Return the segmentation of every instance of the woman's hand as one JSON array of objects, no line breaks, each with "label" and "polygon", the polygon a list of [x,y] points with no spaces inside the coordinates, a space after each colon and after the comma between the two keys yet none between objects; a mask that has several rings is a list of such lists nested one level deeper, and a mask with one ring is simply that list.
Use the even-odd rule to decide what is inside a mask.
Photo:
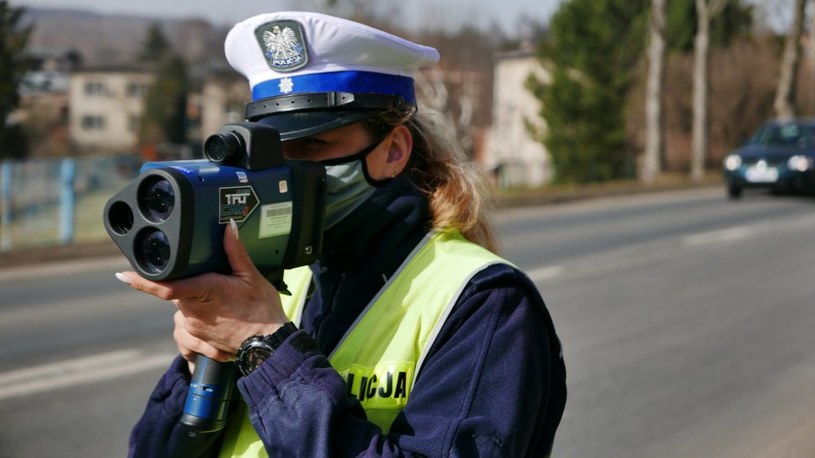
[{"label": "woman's hand", "polygon": [[230,275],[209,273],[187,278],[164,282],[155,282],[143,278],[134,272],[129,271],[115,274],[117,278],[134,288],[165,300],[171,300],[179,308],[174,318],[175,322],[174,337],[181,353],[188,361],[192,361],[197,353],[219,361],[231,360],[244,340],[251,336],[271,334],[289,320],[282,309],[278,291],[260,273],[254,265],[244,245],[239,239],[237,225],[232,221],[224,234],[223,245],[232,270]]}]

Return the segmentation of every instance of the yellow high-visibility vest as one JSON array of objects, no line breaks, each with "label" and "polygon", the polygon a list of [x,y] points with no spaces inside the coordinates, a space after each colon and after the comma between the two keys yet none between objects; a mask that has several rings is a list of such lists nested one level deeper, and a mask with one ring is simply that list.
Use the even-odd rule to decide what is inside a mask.
[{"label": "yellow high-visibility vest", "polygon": [[[468,241],[457,231],[431,233],[418,245],[361,314],[329,357],[329,362],[346,381],[350,393],[360,401],[369,420],[388,432],[393,421],[408,401],[414,381],[429,350],[464,288],[473,276],[490,265],[508,262],[480,246]],[[236,411],[227,427],[220,457],[248,457],[267,456],[262,443],[249,419],[245,404],[241,403],[241,408]],[[283,298],[284,312],[298,325],[312,276],[308,266],[286,271],[284,279],[293,295]]]}]

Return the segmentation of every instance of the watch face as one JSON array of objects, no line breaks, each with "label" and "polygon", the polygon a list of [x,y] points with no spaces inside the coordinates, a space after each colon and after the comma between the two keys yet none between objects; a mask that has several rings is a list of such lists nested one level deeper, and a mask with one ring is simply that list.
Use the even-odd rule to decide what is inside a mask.
[{"label": "watch face", "polygon": [[255,336],[251,337],[244,342],[238,350],[237,359],[238,366],[244,377],[252,372],[274,353],[275,349],[279,347],[287,337],[297,331],[297,327],[292,322],[288,322],[272,334],[264,336]]},{"label": "watch face", "polygon": [[273,353],[272,349],[265,345],[262,344],[253,346],[247,350],[242,356],[240,363],[241,367],[246,374],[250,373],[256,369],[261,364]]},{"label": "watch face", "polygon": [[254,347],[249,349],[246,353],[246,368],[251,371],[255,370],[259,366],[265,361],[272,355],[272,349],[264,346],[262,347]]}]

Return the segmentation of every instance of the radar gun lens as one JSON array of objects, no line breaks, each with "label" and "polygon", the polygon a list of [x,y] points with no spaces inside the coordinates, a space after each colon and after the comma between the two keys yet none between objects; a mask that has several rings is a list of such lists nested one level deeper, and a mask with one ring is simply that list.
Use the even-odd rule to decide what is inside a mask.
[{"label": "radar gun lens", "polygon": [[169,217],[173,210],[175,205],[175,193],[171,184],[168,180],[160,177],[154,177],[143,182],[138,197],[140,207],[145,217],[152,222],[157,223],[163,222]]},{"label": "radar gun lens", "polygon": [[154,228],[147,228],[141,233],[136,241],[136,258],[138,263],[143,270],[151,274],[159,274],[165,270],[169,262],[171,254],[171,248],[168,238],[164,232]]}]

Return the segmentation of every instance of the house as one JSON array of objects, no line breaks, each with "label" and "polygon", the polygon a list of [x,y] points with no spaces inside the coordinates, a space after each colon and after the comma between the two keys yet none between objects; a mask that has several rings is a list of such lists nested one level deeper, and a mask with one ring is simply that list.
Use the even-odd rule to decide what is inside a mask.
[{"label": "house", "polygon": [[492,173],[497,185],[502,188],[529,186],[533,187],[543,185],[551,179],[552,173],[550,160],[544,145],[532,137],[527,125],[540,129],[544,127],[543,122],[540,117],[540,101],[527,90],[525,85],[530,75],[534,74],[540,80],[546,82],[550,78],[532,51],[519,51],[496,56],[494,75],[492,126],[488,132],[483,160],[484,167]]},{"label": "house", "polygon": [[69,93],[69,129],[73,147],[81,154],[101,152],[122,152],[133,151],[136,145],[144,103],[144,97],[153,81],[153,76],[148,70],[121,67],[119,68],[99,68],[78,70],[71,75]]},{"label": "house", "polygon": [[229,123],[243,122],[245,114],[245,104],[252,100],[250,88],[245,78],[233,71],[216,71],[210,73],[203,83],[200,93],[194,95],[195,104],[200,112],[200,130],[195,137],[200,138],[202,142],[210,135],[215,134],[224,124]]},{"label": "house", "polygon": [[70,153],[68,146],[68,91],[71,71],[76,67],[80,58],[77,52],[60,53],[39,51],[27,53],[20,65],[30,70],[25,73],[18,87],[19,104],[6,121],[10,124],[21,126],[25,140],[21,146],[23,150],[12,156],[22,157],[27,156],[36,157],[65,156]]}]

